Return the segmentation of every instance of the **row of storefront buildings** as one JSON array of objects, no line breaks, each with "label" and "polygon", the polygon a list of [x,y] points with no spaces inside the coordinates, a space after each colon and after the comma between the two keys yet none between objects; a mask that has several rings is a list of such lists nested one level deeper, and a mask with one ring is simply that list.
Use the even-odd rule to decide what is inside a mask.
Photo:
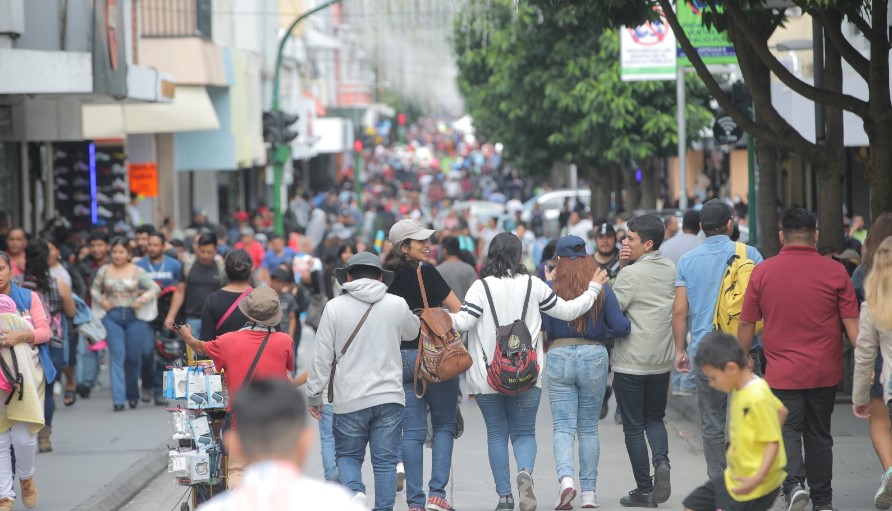
[{"label": "row of storefront buildings", "polygon": [[[10,214],[13,223],[34,231],[55,216],[65,217],[78,230],[122,221],[132,193],[140,195],[135,205],[144,220],[156,223],[169,216],[184,225],[195,207],[206,210],[211,218],[272,202],[272,179],[267,170],[268,148],[263,139],[262,113],[270,108],[278,40],[293,19],[323,2],[313,0],[0,0],[0,209]],[[292,165],[285,170],[285,183],[322,181],[352,160],[353,135],[361,120],[392,112],[375,102],[375,73],[353,30],[344,20],[342,6],[335,5],[310,17],[294,31],[285,47],[281,76],[280,109],[299,118],[290,128],[299,134],[291,143]]]}]

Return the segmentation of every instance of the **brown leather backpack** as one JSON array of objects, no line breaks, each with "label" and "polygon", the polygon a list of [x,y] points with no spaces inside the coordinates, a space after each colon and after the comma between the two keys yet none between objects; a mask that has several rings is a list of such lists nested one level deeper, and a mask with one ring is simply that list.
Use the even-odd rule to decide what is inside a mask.
[{"label": "brown leather backpack", "polygon": [[[426,391],[427,382],[437,383],[455,378],[469,369],[473,363],[469,353],[463,344],[460,335],[453,327],[451,318],[448,313],[441,308],[429,308],[420,264],[416,270],[424,307],[419,318],[421,325],[419,339],[419,353],[415,364],[414,381],[414,389],[417,397],[421,398]],[[422,391],[420,396],[417,391],[419,376],[422,380]]]}]

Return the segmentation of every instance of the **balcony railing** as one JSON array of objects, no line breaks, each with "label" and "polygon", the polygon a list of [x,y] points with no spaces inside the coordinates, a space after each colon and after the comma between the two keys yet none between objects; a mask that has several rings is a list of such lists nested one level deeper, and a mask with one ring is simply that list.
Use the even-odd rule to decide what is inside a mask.
[{"label": "balcony railing", "polygon": [[211,28],[212,0],[141,0],[141,37],[201,37],[207,39],[211,38]]}]

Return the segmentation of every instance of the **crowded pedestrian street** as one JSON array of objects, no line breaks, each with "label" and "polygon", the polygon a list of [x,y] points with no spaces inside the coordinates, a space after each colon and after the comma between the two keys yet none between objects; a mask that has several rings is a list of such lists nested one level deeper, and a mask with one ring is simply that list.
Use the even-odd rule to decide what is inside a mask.
[{"label": "crowded pedestrian street", "polygon": [[529,511],[645,508],[693,511],[863,511],[892,509],[892,96],[890,1],[447,0],[0,0],[0,511]]}]

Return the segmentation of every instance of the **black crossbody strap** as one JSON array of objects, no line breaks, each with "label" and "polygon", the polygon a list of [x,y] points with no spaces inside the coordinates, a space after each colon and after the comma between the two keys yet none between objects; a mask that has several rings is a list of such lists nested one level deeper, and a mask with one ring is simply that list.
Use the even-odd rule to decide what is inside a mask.
[{"label": "black crossbody strap", "polygon": [[251,365],[248,370],[242,384],[242,389],[249,384],[250,384],[253,374],[261,356],[268,342],[271,335],[272,331],[269,331],[264,338],[253,360]]},{"label": "black crossbody strap", "polygon": [[525,323],[526,313],[527,315],[528,306],[531,294],[532,282],[532,277],[528,277],[528,282],[522,314],[521,321]]},{"label": "black crossbody strap", "polygon": [[495,308],[493,300],[489,286],[485,279],[481,279],[482,284],[483,284],[488,301],[493,317],[494,322],[497,329],[500,327],[499,322]]}]

